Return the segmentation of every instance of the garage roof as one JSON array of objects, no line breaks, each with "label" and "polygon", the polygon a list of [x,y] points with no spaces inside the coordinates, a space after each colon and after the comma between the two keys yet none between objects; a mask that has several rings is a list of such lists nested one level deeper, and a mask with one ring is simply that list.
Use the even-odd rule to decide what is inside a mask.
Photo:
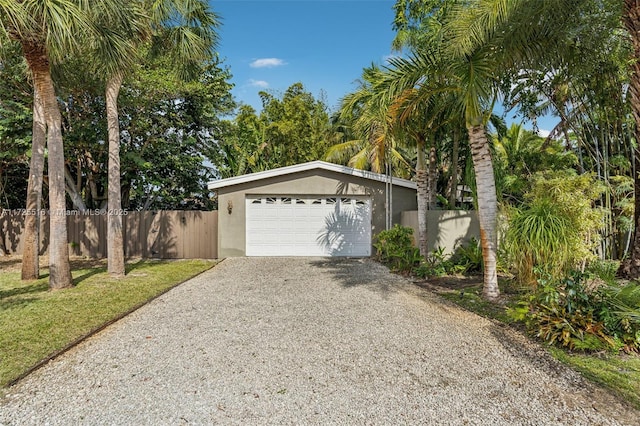
[{"label": "garage roof", "polygon": [[[382,174],[356,169],[349,167],[321,161],[314,161],[305,163],[254,173],[213,181],[208,184],[208,189],[212,190],[274,177],[317,169],[330,171],[363,178],[381,182],[388,182],[388,176]],[[411,189],[417,189],[416,183],[408,180],[394,177],[393,184]]]}]

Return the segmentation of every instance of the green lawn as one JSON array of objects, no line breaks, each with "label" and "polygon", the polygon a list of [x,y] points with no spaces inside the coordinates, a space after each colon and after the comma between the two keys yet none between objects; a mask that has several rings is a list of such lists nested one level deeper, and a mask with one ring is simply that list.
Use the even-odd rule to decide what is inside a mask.
[{"label": "green lawn", "polygon": [[[602,353],[592,354],[574,352],[547,346],[548,350],[556,359],[578,371],[587,378],[607,388],[636,407],[640,409],[640,356],[636,355]],[[505,311],[508,304],[497,304],[488,302],[481,297],[481,285],[465,288],[463,293],[458,290],[439,292],[442,297],[482,316],[492,318],[505,323],[517,326],[508,316]],[[506,284],[504,289],[501,284],[501,291],[508,296],[511,290]]]},{"label": "green lawn", "polygon": [[106,272],[106,264],[100,261],[94,266],[73,271],[74,288],[52,292],[48,291],[46,268],[42,279],[25,283],[20,280],[20,272],[0,272],[0,387],[6,386],[41,361],[77,340],[182,282],[212,267],[216,262],[204,260],[190,260],[168,261],[143,260],[127,265],[127,276],[121,279],[110,278]]}]

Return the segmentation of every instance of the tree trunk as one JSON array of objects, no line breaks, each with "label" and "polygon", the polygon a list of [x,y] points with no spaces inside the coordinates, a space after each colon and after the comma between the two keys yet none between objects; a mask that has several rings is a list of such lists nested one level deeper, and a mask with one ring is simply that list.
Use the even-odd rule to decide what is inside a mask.
[{"label": "tree trunk", "polygon": [[107,219],[107,244],[108,272],[113,277],[121,277],[125,275],[125,270],[122,215],[120,175],[120,134],[117,101],[123,78],[121,74],[116,74],[107,81],[106,94],[106,102],[108,129],[109,150],[108,171],[108,196]]},{"label": "tree trunk", "polygon": [[455,209],[456,204],[457,190],[457,184],[458,178],[457,174],[458,170],[459,143],[458,131],[456,127],[453,132],[453,141],[451,165],[450,182],[451,187],[449,194],[449,209]]},{"label": "tree trunk", "polygon": [[72,286],[72,279],[70,271],[66,215],[64,164],[64,156],[61,126],[61,116],[50,71],[48,56],[45,50],[42,46],[23,41],[22,45],[26,60],[33,76],[34,84],[38,93],[41,97],[47,128],[48,162],[49,210],[50,224],[49,249],[49,285],[52,290],[67,288]]},{"label": "tree trunk", "polygon": [[432,139],[429,149],[428,179],[428,210],[433,210],[436,208],[437,180],[437,156],[435,143]]},{"label": "tree trunk", "polygon": [[21,276],[22,280],[34,280],[39,278],[40,221],[44,163],[44,151],[46,143],[46,125],[42,101],[36,89],[34,87],[32,137],[32,152],[30,162],[30,169],[27,193],[24,238],[24,246],[22,258],[22,269]]},{"label": "tree trunk", "polygon": [[416,170],[417,192],[418,218],[418,245],[421,256],[426,258],[428,255],[428,225],[427,220],[428,198],[428,173],[426,169],[425,146],[425,141],[421,136],[417,145],[417,163]]},{"label": "tree trunk", "polygon": [[78,210],[82,212],[88,211],[87,210],[86,206],[77,188],[69,169],[65,165],[65,179],[66,185],[65,185],[67,193],[69,196],[74,207]]},{"label": "tree trunk", "polygon": [[[634,61],[630,61],[631,73],[629,85],[631,96],[631,107],[636,126],[635,127],[634,136],[636,141],[640,141],[640,3],[634,0],[624,0],[623,22],[631,38],[634,52]],[[629,259],[622,263],[619,270],[619,274],[626,278],[632,279],[640,277],[640,176],[637,170],[634,176],[635,209],[634,216],[634,227],[632,243]],[[634,155],[636,164],[640,164],[640,146],[634,147]]]},{"label": "tree trunk", "polygon": [[496,233],[497,223],[497,201],[494,172],[484,125],[468,126],[469,140],[476,179],[478,212],[480,231],[480,235],[484,265],[484,275],[483,296],[489,300],[495,300],[500,296],[497,277],[497,237]]}]

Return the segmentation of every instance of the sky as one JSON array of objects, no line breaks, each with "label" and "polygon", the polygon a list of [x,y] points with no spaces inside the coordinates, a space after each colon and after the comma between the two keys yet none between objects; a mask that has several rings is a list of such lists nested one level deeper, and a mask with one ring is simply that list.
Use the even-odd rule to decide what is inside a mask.
[{"label": "sky", "polygon": [[[258,111],[262,108],[258,93],[265,90],[280,95],[292,84],[299,82],[318,99],[322,98],[332,111],[336,110],[342,97],[355,90],[363,69],[374,63],[382,66],[392,54],[391,43],[395,35],[392,28],[394,0],[209,0],[211,7],[222,19],[218,52],[225,66],[230,67],[234,88],[232,92],[238,102],[253,106]],[[554,127],[554,120],[545,118],[538,122],[542,134]],[[511,123],[511,114],[507,119]]]}]

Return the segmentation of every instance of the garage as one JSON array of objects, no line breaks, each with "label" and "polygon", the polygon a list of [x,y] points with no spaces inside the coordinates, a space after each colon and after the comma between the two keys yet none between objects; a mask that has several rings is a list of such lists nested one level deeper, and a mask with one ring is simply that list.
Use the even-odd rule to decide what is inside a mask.
[{"label": "garage", "polygon": [[371,200],[365,197],[305,196],[248,196],[246,200],[246,256],[349,256],[366,257],[371,255]]},{"label": "garage", "polygon": [[208,183],[208,188],[216,193],[218,204],[218,257],[255,256],[330,256],[367,257],[373,254],[373,242],[377,233],[385,229],[390,218],[392,223],[400,223],[402,211],[417,210],[416,193],[416,183],[396,178],[390,179],[384,175],[320,161],[306,163],[214,181]]}]

